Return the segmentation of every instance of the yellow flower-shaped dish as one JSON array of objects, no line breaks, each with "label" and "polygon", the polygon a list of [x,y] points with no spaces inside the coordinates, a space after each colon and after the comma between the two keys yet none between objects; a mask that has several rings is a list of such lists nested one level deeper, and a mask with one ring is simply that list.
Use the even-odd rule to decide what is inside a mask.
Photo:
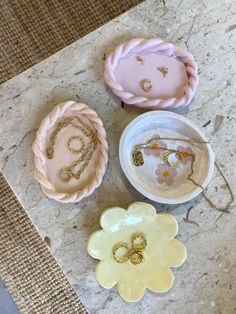
[{"label": "yellow flower-shaped dish", "polygon": [[[172,216],[165,213],[157,214],[155,209],[152,205],[142,202],[135,202],[129,206],[128,211],[122,208],[116,207],[108,209],[103,213],[100,220],[100,224],[103,230],[96,231],[91,235],[88,245],[88,253],[93,257],[100,260],[96,270],[96,277],[101,286],[108,289],[117,284],[118,291],[122,298],[130,302],[138,301],[143,297],[146,288],[156,293],[166,292],[173,286],[174,276],[170,267],[177,267],[183,264],[187,256],[185,246],[178,240],[174,239],[178,231],[178,225],[176,219]],[[134,246],[135,235],[140,235],[144,245],[142,250],[138,251],[133,250],[135,247],[143,247],[138,245]]]}]

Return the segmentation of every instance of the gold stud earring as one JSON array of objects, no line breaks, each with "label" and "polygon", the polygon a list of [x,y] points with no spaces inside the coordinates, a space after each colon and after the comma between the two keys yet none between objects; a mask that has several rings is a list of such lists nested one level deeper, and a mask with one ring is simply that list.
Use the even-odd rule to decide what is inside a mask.
[{"label": "gold stud earring", "polygon": [[168,68],[166,67],[157,67],[158,70],[162,73],[164,78],[165,78],[165,77],[168,73]]},{"label": "gold stud earring", "polygon": [[143,65],[144,65],[144,61],[142,57],[138,56],[136,56],[136,60]]},{"label": "gold stud earring", "polygon": [[148,92],[152,89],[152,87],[151,80],[147,79],[143,79],[142,81],[141,79],[140,86],[141,87],[143,91]]}]

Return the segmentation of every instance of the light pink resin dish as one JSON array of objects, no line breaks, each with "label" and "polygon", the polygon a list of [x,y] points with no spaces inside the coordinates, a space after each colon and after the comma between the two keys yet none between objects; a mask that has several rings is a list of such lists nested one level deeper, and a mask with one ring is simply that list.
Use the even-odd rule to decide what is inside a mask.
[{"label": "light pink resin dish", "polygon": [[106,139],[106,133],[102,122],[96,113],[86,105],[72,101],[67,101],[56,106],[43,120],[37,132],[33,148],[35,167],[35,178],[41,185],[43,192],[49,197],[61,202],[77,202],[93,193],[93,192],[101,183],[106,170],[108,158],[108,145]]},{"label": "light pink resin dish", "polygon": [[187,51],[157,38],[149,39],[138,38],[132,40],[117,47],[115,51],[108,57],[105,63],[105,68],[104,79],[113,92],[127,104],[134,105],[142,108],[151,109],[157,109],[173,107],[187,106],[191,101],[195,93],[199,81],[197,65],[192,55]]}]

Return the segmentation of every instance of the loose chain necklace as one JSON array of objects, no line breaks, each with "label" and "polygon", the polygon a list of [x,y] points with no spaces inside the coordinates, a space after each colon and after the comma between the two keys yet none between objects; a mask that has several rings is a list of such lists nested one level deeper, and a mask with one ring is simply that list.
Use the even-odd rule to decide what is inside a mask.
[{"label": "loose chain necklace", "polygon": [[[166,147],[150,147],[149,144],[154,140],[176,140],[190,143],[191,145],[198,144],[210,144],[206,141],[200,141],[197,139],[191,138],[191,140],[180,139],[178,138],[154,137],[149,140],[143,143],[135,145],[132,155],[134,166],[142,166],[144,163],[143,153],[142,155],[141,149],[152,149],[156,150],[165,151],[165,153],[163,156],[163,161],[171,168],[175,168],[181,165],[183,152],[173,149]],[[217,206],[211,199],[207,197],[204,191],[204,187],[193,179],[192,176],[194,173],[193,167],[195,160],[195,155],[190,153],[187,154],[191,156],[191,171],[187,178],[195,185],[202,189],[202,194],[210,206],[217,210],[222,212],[229,213],[229,209],[234,200],[234,196],[231,188],[219,165],[214,161],[215,168],[216,167],[225,183],[230,195],[230,199],[226,205],[227,206],[221,207]]]},{"label": "loose chain necklace", "polygon": [[[79,136],[74,136],[70,137],[67,143],[69,149],[71,153],[76,154],[80,154],[80,158],[79,158],[73,162],[68,166],[64,168],[60,169],[59,174],[60,180],[64,183],[69,182],[72,177],[78,180],[85,169],[87,167],[96,148],[98,143],[97,133],[88,125],[81,120],[80,117],[69,117],[64,119],[60,122],[58,122],[56,129],[52,133],[50,137],[49,142],[46,149],[46,155],[48,159],[52,159],[54,155],[54,147],[56,139],[60,131],[64,128],[70,125],[79,130],[86,136],[91,139],[86,148],[85,142],[83,138]],[[80,148],[78,149],[74,148],[71,144],[75,141],[80,141]],[[80,169],[76,172],[72,171],[80,164]],[[74,121],[79,121],[80,125],[74,123]]]}]

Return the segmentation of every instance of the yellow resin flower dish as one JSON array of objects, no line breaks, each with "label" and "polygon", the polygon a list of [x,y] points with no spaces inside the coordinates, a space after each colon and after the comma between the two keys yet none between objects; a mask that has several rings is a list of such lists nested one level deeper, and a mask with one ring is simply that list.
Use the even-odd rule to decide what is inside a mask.
[{"label": "yellow resin flower dish", "polygon": [[171,215],[165,213],[157,214],[155,209],[152,205],[142,202],[135,202],[129,206],[128,211],[122,208],[116,207],[108,209],[101,215],[100,224],[103,229],[93,233],[90,238],[88,244],[88,253],[93,257],[100,260],[96,269],[96,279],[102,287],[109,289],[116,285],[120,296],[125,300],[131,302],[139,301],[144,295],[146,288],[157,293],[167,292],[173,286],[174,276],[170,268],[182,266],[187,256],[185,246],[178,240],[174,239],[178,232],[178,225],[176,219]]}]

